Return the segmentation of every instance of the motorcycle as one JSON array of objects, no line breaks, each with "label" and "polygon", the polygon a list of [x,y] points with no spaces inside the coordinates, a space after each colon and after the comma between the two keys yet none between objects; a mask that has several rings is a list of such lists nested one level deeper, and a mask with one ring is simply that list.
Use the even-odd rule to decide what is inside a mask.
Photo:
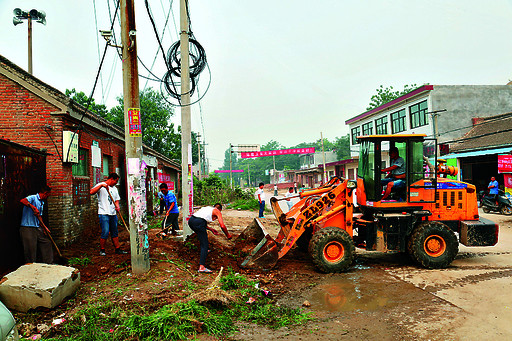
[{"label": "motorcycle", "polygon": [[494,195],[488,194],[483,191],[479,192],[480,200],[480,206],[484,213],[488,213],[492,211],[497,211],[504,215],[512,215],[512,204],[508,198],[502,190],[499,190],[499,194],[494,198]]}]

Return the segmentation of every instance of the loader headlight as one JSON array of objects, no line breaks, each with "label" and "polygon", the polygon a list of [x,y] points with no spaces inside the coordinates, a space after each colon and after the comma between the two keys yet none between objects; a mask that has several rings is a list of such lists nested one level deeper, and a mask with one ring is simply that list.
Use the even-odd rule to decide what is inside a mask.
[{"label": "loader headlight", "polygon": [[347,182],[347,188],[352,189],[356,188],[357,186],[357,185],[356,181],[352,181],[350,180],[348,181]]}]

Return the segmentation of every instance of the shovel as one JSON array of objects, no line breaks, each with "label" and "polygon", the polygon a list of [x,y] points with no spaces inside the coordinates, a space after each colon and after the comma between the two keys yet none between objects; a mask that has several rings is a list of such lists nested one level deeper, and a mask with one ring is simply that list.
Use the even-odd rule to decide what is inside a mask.
[{"label": "shovel", "polygon": [[[130,232],[123,217],[120,212],[119,213],[116,209],[116,212],[121,219],[123,223],[124,226],[129,234],[130,234]],[[110,192],[107,187],[107,192],[109,196],[113,203],[115,202]]]},{"label": "shovel", "polygon": [[44,223],[41,216],[39,215],[37,215],[37,217],[45,233],[49,238],[51,241],[53,246],[57,252],[59,257],[58,258],[56,262],[61,265],[67,265],[68,263],[68,259],[62,256],[60,250],[54,241],[49,230],[45,224]]}]

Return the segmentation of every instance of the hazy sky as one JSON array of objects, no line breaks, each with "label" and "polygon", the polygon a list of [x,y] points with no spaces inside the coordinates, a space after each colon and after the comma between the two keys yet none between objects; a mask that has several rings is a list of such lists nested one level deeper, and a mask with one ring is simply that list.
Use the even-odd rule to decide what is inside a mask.
[{"label": "hazy sky", "polygon": [[[201,102],[201,113],[197,104],[192,107],[192,130],[204,133],[211,170],[220,166],[229,144],[264,144],[273,139],[288,147],[304,142],[311,142],[320,138],[320,132],[330,140],[348,133],[346,120],[365,111],[371,97],[380,85],[391,86],[401,90],[404,84],[505,84],[512,79],[512,1],[502,0],[430,0],[371,1],[357,0],[321,0],[313,1],[291,0],[270,1],[216,0],[191,0],[190,5],[192,29],[197,39],[205,48],[212,76],[210,89]],[[27,22],[14,27],[12,20],[14,8],[44,10],[47,15],[47,25],[33,24],[33,62],[34,76],[64,92],[67,87],[90,93],[99,64],[99,54],[103,52],[104,41],[97,31],[110,28],[107,1],[17,0],[0,0],[0,54],[27,70]],[[105,103],[109,108],[117,104],[116,97],[122,94],[121,62],[110,47],[94,97],[97,103]],[[138,55],[149,68],[157,52],[157,43],[142,0],[136,0]],[[179,1],[149,0],[160,35],[171,3],[173,12],[163,38],[165,51],[176,40],[179,27]],[[152,72],[162,77],[166,68],[159,52]],[[206,71],[201,77],[200,90],[205,91],[209,76]],[[180,110],[176,109],[174,121],[180,124]],[[150,82],[146,85],[159,89],[159,83]],[[140,64],[139,74],[148,74]],[[141,89],[147,81],[140,79]],[[111,11],[116,4],[110,0]],[[119,34],[119,23],[114,27]]]}]

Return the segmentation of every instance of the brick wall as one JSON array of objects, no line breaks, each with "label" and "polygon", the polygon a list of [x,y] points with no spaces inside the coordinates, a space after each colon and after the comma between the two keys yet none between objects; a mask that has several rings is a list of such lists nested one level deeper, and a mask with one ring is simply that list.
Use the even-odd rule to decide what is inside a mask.
[{"label": "brick wall", "polygon": [[[79,205],[73,205],[73,180],[71,164],[62,164],[62,129],[68,130],[70,126],[74,126],[78,123],[69,121],[68,116],[58,115],[52,115],[58,108],[32,93],[25,88],[0,74],[0,138],[12,141],[22,145],[48,152],[46,168],[47,183],[52,189],[52,194],[48,199],[49,226],[52,231],[53,237],[58,244],[68,244],[78,240],[83,237],[99,235],[99,227],[97,213],[97,196],[89,197],[87,201]],[[113,172],[118,168],[123,168],[124,152],[123,141],[112,141],[111,137],[94,128],[87,128],[85,132],[80,133],[80,147],[89,150],[88,171],[89,177],[82,178],[89,181],[89,188],[95,185],[90,149],[93,140],[98,141],[103,154],[112,156],[112,161],[109,172]],[[120,193],[122,197],[126,197],[125,193]]]}]

